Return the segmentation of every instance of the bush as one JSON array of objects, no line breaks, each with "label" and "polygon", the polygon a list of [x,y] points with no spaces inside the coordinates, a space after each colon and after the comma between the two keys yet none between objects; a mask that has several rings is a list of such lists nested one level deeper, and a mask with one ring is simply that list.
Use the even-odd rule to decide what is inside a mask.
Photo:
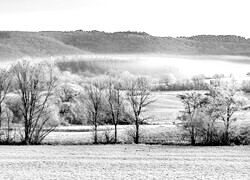
[{"label": "bush", "polygon": [[243,80],[242,84],[241,85],[242,92],[243,91],[247,93],[249,93],[250,91],[250,81],[248,80]]},{"label": "bush", "polygon": [[230,138],[230,143],[236,145],[249,145],[250,143],[250,127],[241,127],[237,130],[233,131],[233,133],[231,133]]},{"label": "bush", "polygon": [[4,106],[3,112],[1,116],[1,117],[4,121],[3,120],[2,126],[0,130],[0,144],[14,144],[20,140],[20,131],[21,131],[17,124],[16,128],[13,123],[14,116],[11,110]]},{"label": "bush", "polygon": [[[124,139],[123,139],[125,143],[132,144],[132,143],[136,143],[136,127],[134,126],[129,127],[127,130],[126,128]],[[139,143],[143,138],[144,140],[145,133],[143,129],[141,128],[139,131]]]},{"label": "bush", "polygon": [[115,139],[114,134],[112,131],[113,129],[110,127],[106,127],[102,133],[98,136],[98,142],[104,144],[110,144],[115,143]]},{"label": "bush", "polygon": [[0,144],[7,144],[5,145],[12,144],[17,144],[18,141],[19,143],[20,137],[19,135],[20,131],[14,128],[4,128],[6,129],[2,129],[0,132]]}]

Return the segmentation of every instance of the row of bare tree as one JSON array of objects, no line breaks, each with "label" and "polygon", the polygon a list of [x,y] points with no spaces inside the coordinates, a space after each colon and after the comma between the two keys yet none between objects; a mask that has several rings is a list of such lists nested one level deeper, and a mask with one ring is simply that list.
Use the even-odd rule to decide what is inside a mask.
[{"label": "row of bare tree", "polygon": [[[148,79],[144,77],[138,77],[130,79],[126,82],[120,80],[116,78],[109,76],[107,79],[102,81],[98,80],[92,81],[91,84],[86,87],[88,99],[87,104],[87,114],[89,122],[93,125],[94,129],[94,143],[98,143],[98,138],[97,134],[98,130],[98,125],[103,124],[102,112],[110,114],[114,128],[114,143],[117,143],[117,126],[120,122],[123,115],[124,117],[124,109],[128,108],[132,115],[131,121],[135,126],[135,137],[134,142],[139,144],[139,128],[145,119],[141,116],[143,112],[148,105],[153,102],[151,95],[151,90],[150,83]],[[105,109],[105,111],[102,110]]]},{"label": "row of bare tree", "polygon": [[[60,122],[55,121],[56,114],[59,114],[59,110],[51,108],[55,102],[58,96],[62,98],[58,89],[58,77],[54,72],[53,66],[47,63],[34,64],[27,61],[20,61],[7,70],[0,70],[0,124],[2,130],[7,129],[7,133],[9,133],[11,129],[19,129],[19,137],[21,137],[21,143],[26,144],[39,144],[49,133],[53,131]],[[139,126],[143,123],[144,119],[141,115],[147,106],[152,102],[151,95],[151,89],[149,80],[145,77],[131,77],[125,80],[114,77],[112,75],[108,75],[103,78],[93,78],[87,83],[83,83],[84,96],[77,96],[84,104],[82,111],[84,111],[89,124],[91,124],[94,128],[94,143],[98,143],[98,138],[97,134],[99,125],[105,124],[105,117],[111,117],[111,124],[114,125],[114,143],[117,143],[117,127],[118,125],[124,117],[124,113],[129,111],[131,123],[135,124],[136,130],[135,143],[139,143]],[[16,127],[12,126],[10,129],[9,123],[12,123],[17,116],[18,118]],[[17,98],[14,101],[15,105],[9,102],[12,96]],[[8,114],[9,120],[7,121],[6,114]],[[63,93],[66,97],[67,92]]]}]

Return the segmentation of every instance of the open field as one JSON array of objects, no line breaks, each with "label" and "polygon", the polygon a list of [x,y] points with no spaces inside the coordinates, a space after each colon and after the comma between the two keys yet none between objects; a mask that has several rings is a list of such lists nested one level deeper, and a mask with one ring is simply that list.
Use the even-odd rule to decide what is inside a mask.
[{"label": "open field", "polygon": [[178,115],[179,111],[183,110],[183,106],[179,99],[178,100],[177,95],[182,93],[184,92],[177,91],[175,92],[153,92],[153,98],[155,101],[147,107],[147,109],[146,113],[151,117],[153,118],[148,121],[152,124],[173,124],[173,123],[176,119]]},{"label": "open field", "polygon": [[[147,116],[151,117],[152,118],[147,121],[151,124],[162,125],[172,125],[178,122],[177,118],[180,113],[184,108],[181,102],[177,97],[178,94],[181,94],[186,93],[191,91],[162,91],[160,92],[152,92],[152,96],[155,101],[156,102],[154,102],[148,106],[146,112]],[[250,111],[246,110],[243,110],[236,112],[234,116],[235,117],[237,118],[239,123],[247,124],[250,125]],[[250,98],[249,93],[245,93],[247,100],[246,104],[250,104]],[[200,93],[204,93],[204,91],[199,91]]]},{"label": "open field", "polygon": [[0,146],[0,179],[61,179],[59,180],[68,179],[250,179],[250,146],[224,147],[194,147],[188,146],[184,147],[172,146],[121,145],[99,145],[97,146],[92,145],[88,146]]},{"label": "open field", "polygon": [[[66,145],[79,144],[89,144],[93,143],[93,134],[91,126],[70,126],[62,128],[60,126],[56,131],[49,134],[42,143],[49,144],[62,144]],[[154,144],[152,143],[169,144],[183,143],[183,142],[180,136],[180,132],[177,126],[173,125],[141,125],[140,127],[141,135],[140,142],[145,143]],[[128,134],[130,130],[134,129],[134,125],[119,125],[118,128],[118,141],[122,143],[132,143],[131,138]],[[110,138],[114,133],[114,126],[108,125],[110,126],[98,126],[98,136],[100,143],[104,138],[105,129],[110,129]]]}]

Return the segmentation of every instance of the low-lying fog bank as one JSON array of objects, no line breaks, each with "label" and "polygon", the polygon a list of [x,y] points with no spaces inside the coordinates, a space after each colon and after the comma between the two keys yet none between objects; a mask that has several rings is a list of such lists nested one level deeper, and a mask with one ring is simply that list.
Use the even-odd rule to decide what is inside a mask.
[{"label": "low-lying fog bank", "polygon": [[[125,71],[129,71],[136,74],[144,74],[157,77],[162,76],[170,73],[179,78],[189,78],[195,75],[202,74],[206,76],[211,76],[215,74],[223,74],[226,76],[232,75],[238,78],[245,78],[246,74],[250,72],[250,57],[242,56],[229,56],[225,55],[207,56],[199,56],[177,55],[155,54],[86,54],[84,55],[78,55],[58,56],[43,58],[31,58],[27,57],[22,59],[27,59],[31,61],[40,62],[38,61],[59,62],[64,61],[77,62],[81,61],[92,62],[96,65],[98,65],[105,69],[117,69]],[[1,61],[1,67],[9,66],[15,61]]]},{"label": "low-lying fog bank", "polygon": [[99,62],[103,65],[101,66],[106,68],[126,70],[133,73],[142,74],[146,74],[156,76],[160,76],[171,73],[180,78],[188,78],[195,75],[202,74],[207,76],[211,76],[215,74],[223,74],[227,76],[232,75],[236,77],[245,77],[248,72],[250,72],[250,57],[238,56],[195,56],[173,55],[151,54],[135,54],[121,55],[117,54],[103,55],[99,54],[99,55],[92,54],[90,55],[73,56],[55,57],[54,60],[57,61],[78,61]]}]

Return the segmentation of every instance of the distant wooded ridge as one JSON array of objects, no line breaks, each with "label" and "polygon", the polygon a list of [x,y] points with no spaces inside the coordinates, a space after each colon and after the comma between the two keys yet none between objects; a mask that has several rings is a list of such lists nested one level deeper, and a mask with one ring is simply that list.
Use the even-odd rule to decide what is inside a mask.
[{"label": "distant wooded ridge", "polygon": [[250,56],[250,39],[239,36],[231,35],[200,35],[188,37],[161,37],[153,36],[145,32],[135,32],[131,31],[110,33],[99,31],[87,31],[77,30],[75,31],[50,31],[32,32],[10,31],[0,31],[0,59],[12,59],[21,58],[26,56],[35,57],[46,57],[66,55],[76,55],[92,53],[101,54],[124,54],[151,53],[182,55],[229,55]]}]

